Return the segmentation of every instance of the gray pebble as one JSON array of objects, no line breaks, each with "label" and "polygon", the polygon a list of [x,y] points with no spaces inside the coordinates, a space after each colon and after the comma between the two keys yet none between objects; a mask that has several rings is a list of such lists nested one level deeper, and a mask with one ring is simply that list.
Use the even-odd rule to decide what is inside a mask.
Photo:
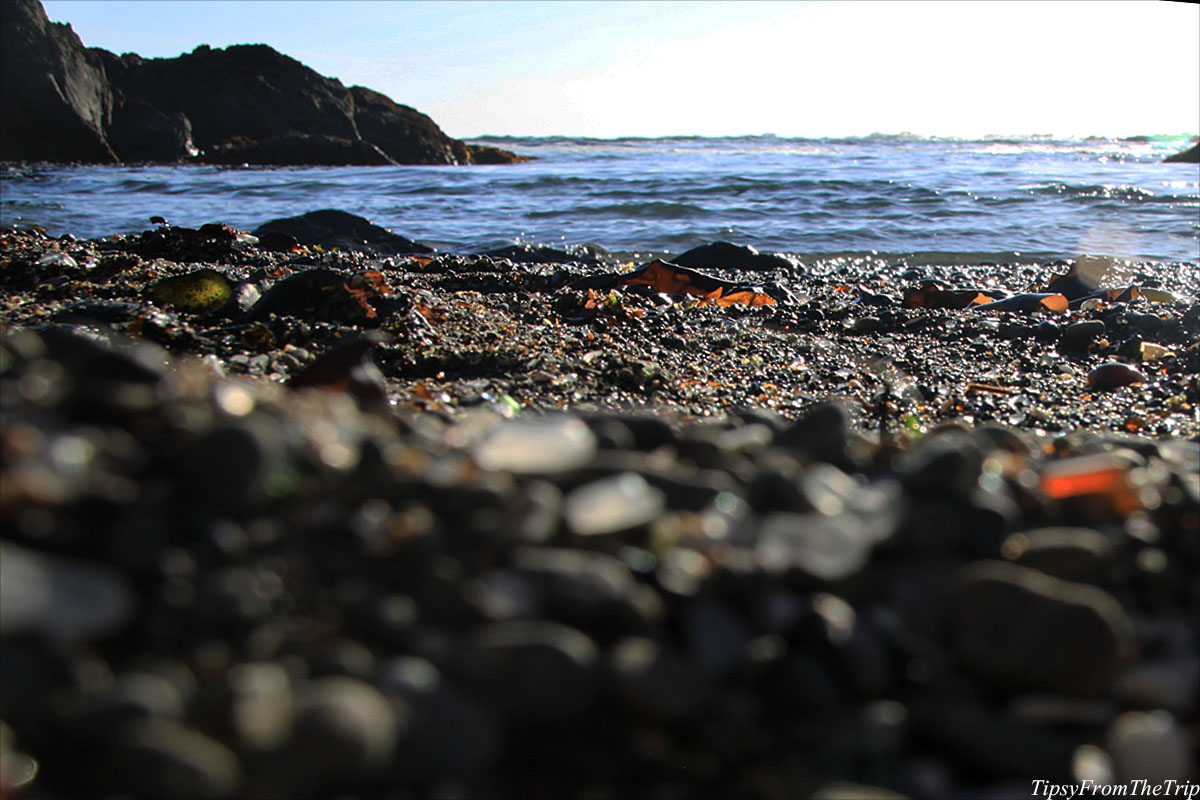
[{"label": "gray pebble", "polygon": [[807,514],[776,512],[765,517],[761,524],[754,558],[767,573],[778,574],[795,568],[815,578],[828,581],[836,581],[854,574],[866,564],[873,543],[857,520],[848,514],[830,517],[817,513]]},{"label": "gray pebble", "polygon": [[616,693],[635,710],[665,720],[680,720],[694,716],[706,705],[710,695],[710,687],[704,673],[695,664],[678,653],[650,639],[641,637],[628,637],[617,643],[610,652],[609,667]]},{"label": "gray pebble", "polygon": [[811,454],[815,459],[828,462],[840,467],[845,467],[851,462],[849,441],[850,437],[850,422],[849,413],[843,404],[836,402],[823,402],[814,405],[796,422],[780,431],[775,440],[776,445],[804,450]]},{"label": "gray pebble", "polygon": [[457,672],[467,684],[496,708],[517,719],[552,720],[568,718],[587,711],[594,701],[599,687],[598,651],[592,639],[577,630],[553,622],[537,621],[496,622],[479,629],[459,655]]},{"label": "gray pebble", "polygon": [[270,662],[242,663],[230,669],[228,676],[231,704],[231,722],[236,740],[240,747],[250,752],[271,750],[282,744],[287,737],[292,719],[293,701],[291,682],[288,672],[281,664]]},{"label": "gray pebble", "polygon": [[86,697],[81,713],[77,719],[90,732],[104,736],[119,725],[136,720],[152,717],[180,721],[184,715],[184,701],[181,693],[171,682],[161,676],[137,672],[125,672],[117,675],[112,684],[102,691]]},{"label": "gray pebble", "polygon": [[520,575],[527,576],[537,588],[543,605],[541,612],[564,622],[598,632],[614,629],[620,631],[632,625],[649,625],[662,614],[661,603],[656,608],[654,601],[657,597],[652,588],[638,583],[627,565],[618,558],[602,553],[562,548],[543,548],[523,547],[513,553],[513,565]]},{"label": "gray pebble", "polygon": [[405,656],[392,659],[382,667],[380,681],[388,695],[400,699],[411,709],[410,729],[396,756],[394,773],[400,782],[422,782],[469,778],[490,766],[499,755],[502,744],[502,728],[491,710],[443,680],[440,671],[430,662],[417,657]]},{"label": "gray pebble", "polygon": [[881,787],[849,782],[828,783],[819,788],[810,796],[812,800],[905,800],[905,796]]},{"label": "gray pebble", "polygon": [[1001,546],[1001,553],[1013,563],[1035,569],[1048,575],[1065,580],[1090,582],[1100,580],[1113,562],[1114,550],[1111,540],[1096,530],[1084,528],[1044,528],[1010,535]]},{"label": "gray pebble", "polygon": [[472,454],[481,468],[491,471],[506,471],[519,475],[550,475],[573,470],[589,462],[597,450],[596,437],[583,421],[567,417],[549,417],[540,418],[523,418],[501,422],[473,449]]},{"label": "gray pebble", "polygon": [[1063,330],[1060,343],[1064,350],[1085,350],[1087,346],[1105,333],[1105,324],[1099,320],[1084,320],[1066,326]]},{"label": "gray pebble", "polygon": [[392,757],[403,729],[393,706],[380,691],[360,679],[343,676],[330,676],[296,687],[295,711],[288,748],[297,766],[306,769],[316,781],[351,779],[383,769]]},{"label": "gray pebble", "polygon": [[1189,734],[1169,712],[1163,710],[1126,712],[1115,719],[1107,732],[1106,748],[1113,760],[1115,776],[1118,782],[1123,783],[1135,780],[1145,780],[1150,786],[1161,785],[1167,780],[1186,781],[1193,777],[1194,754],[1189,743]]},{"label": "gray pebble", "polygon": [[1058,580],[1031,569],[998,562],[983,561],[964,568],[957,592],[951,601],[957,651],[974,670],[1000,686],[1075,694],[1092,694],[1104,691],[1122,667],[1132,660],[1137,650],[1132,623],[1118,601],[1100,588]]},{"label": "gray pebble", "polygon": [[84,641],[121,631],[132,618],[135,608],[135,598],[126,578],[110,568],[41,554],[6,542],[0,542],[0,633],[5,636],[33,632],[64,643]]},{"label": "gray pebble", "polygon": [[224,798],[237,796],[242,777],[239,762],[233,753],[221,743],[198,731],[175,722],[153,719],[138,723],[126,732],[118,744],[115,757],[126,766],[136,765],[136,769],[123,770],[120,781],[141,796],[184,799],[199,798]]},{"label": "gray pebble", "polygon": [[983,453],[973,436],[968,431],[948,427],[928,435],[911,447],[898,459],[897,473],[908,489],[916,493],[946,495],[967,499],[977,490],[983,462]]},{"label": "gray pebble", "polygon": [[592,482],[576,489],[567,496],[564,506],[564,515],[570,531],[580,536],[595,536],[619,533],[645,525],[657,518],[664,508],[663,493],[649,485],[644,478],[635,473],[623,473],[616,476]]}]

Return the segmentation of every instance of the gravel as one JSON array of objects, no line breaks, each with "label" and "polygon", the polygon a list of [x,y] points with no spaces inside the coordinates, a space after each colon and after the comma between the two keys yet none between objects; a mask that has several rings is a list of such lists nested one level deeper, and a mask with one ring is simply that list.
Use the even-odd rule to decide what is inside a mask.
[{"label": "gravel", "polygon": [[[597,300],[568,286],[584,267],[466,256],[379,259],[353,253],[264,253],[240,241],[173,237],[169,230],[88,242],[0,233],[5,335],[0,340],[0,769],[5,797],[957,797],[1029,796],[1033,781],[1195,779],[1188,752],[1197,724],[1200,569],[1197,307],[1193,300],[1113,302],[1057,316],[881,306],[903,281],[904,265],[830,263],[752,275],[784,286],[796,301],[751,308],[616,288]],[[235,289],[217,310],[188,310],[142,294],[155,281],[200,267],[225,274]],[[1148,382],[1102,391],[1087,386],[1087,371],[1150,340],[1176,355],[1138,363]],[[981,266],[945,276],[960,287],[1001,276],[1023,292],[1042,274],[1032,266]],[[1184,299],[1198,295],[1194,264],[1141,273],[1129,273]],[[279,290],[310,261],[326,272]]]}]

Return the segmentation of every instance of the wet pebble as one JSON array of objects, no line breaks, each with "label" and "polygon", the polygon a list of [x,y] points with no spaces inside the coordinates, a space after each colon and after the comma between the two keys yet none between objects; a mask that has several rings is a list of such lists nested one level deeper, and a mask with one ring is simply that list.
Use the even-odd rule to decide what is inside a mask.
[{"label": "wet pebble", "polygon": [[760,527],[754,552],[756,561],[770,574],[778,574],[794,569],[823,581],[836,581],[852,575],[864,566],[868,560],[873,542],[857,521],[849,515],[830,517],[820,514],[797,514],[785,512],[776,512],[765,517]]},{"label": "wet pebble", "polygon": [[963,497],[968,496],[977,488],[983,462],[983,454],[978,445],[967,431],[948,428],[926,437],[905,453],[897,466],[897,474],[912,492]]},{"label": "wet pebble", "polygon": [[375,687],[359,679],[345,676],[329,676],[296,686],[294,711],[287,748],[294,764],[319,785],[338,780],[354,780],[383,770],[388,764],[405,729],[394,705]]},{"label": "wet pebble", "polygon": [[1001,687],[1038,689],[1069,694],[1095,694],[1106,690],[1117,673],[1136,656],[1136,643],[1131,620],[1118,602],[1108,593],[1095,587],[1058,580],[1028,568],[997,562],[980,562],[964,569],[953,603],[955,641],[958,652],[975,671]]},{"label": "wet pebble", "polygon": [[126,766],[136,765],[136,769],[124,769],[116,780],[117,787],[148,797],[181,798],[225,798],[238,796],[242,772],[237,758],[225,745],[198,731],[177,722],[155,719],[142,721],[127,730],[117,741],[113,757]]},{"label": "wet pebble", "polygon": [[657,517],[665,505],[663,493],[653,487],[640,475],[628,472],[587,484],[572,491],[565,499],[563,513],[568,526],[575,535],[586,537],[620,533],[649,523]]},{"label": "wet pebble", "polygon": [[1162,785],[1168,780],[1180,782],[1194,778],[1194,754],[1189,744],[1187,733],[1170,712],[1163,710],[1148,711],[1129,711],[1116,718],[1108,729],[1105,746],[1113,760],[1115,777],[1121,783],[1137,780],[1147,781],[1151,785]]},{"label": "wet pebble", "polygon": [[706,676],[698,666],[678,652],[649,638],[629,637],[618,642],[609,653],[609,670],[614,690],[620,698],[632,708],[656,718],[669,721],[685,719],[697,715],[708,701],[710,689]]},{"label": "wet pebble", "polygon": [[1065,350],[1072,350],[1079,351],[1084,350],[1094,341],[1105,334],[1105,325],[1103,321],[1093,319],[1076,322],[1066,326],[1063,330],[1060,340],[1060,346]]},{"label": "wet pebble", "polygon": [[586,712],[594,701],[599,687],[598,651],[592,639],[577,630],[554,623],[541,621],[496,623],[479,629],[461,654],[456,671],[471,688],[489,701],[491,705],[518,720],[561,720]]},{"label": "wet pebble", "polygon": [[547,417],[539,419],[522,419],[503,422],[474,448],[473,454],[478,464],[485,470],[505,471],[520,475],[550,475],[578,468],[590,461],[596,450],[596,438],[585,424],[576,419]]},{"label": "wet pebble", "polygon": [[231,722],[235,737],[240,747],[249,752],[272,751],[286,740],[292,720],[293,708],[293,695],[290,676],[282,665],[272,662],[241,663],[230,670],[228,676],[231,705]]},{"label": "wet pebble", "polygon": [[120,631],[129,623],[136,608],[136,599],[128,582],[121,574],[106,566],[69,560],[37,553],[7,542],[0,542],[0,634],[11,635],[33,632],[64,643],[73,643]]},{"label": "wet pebble", "polygon": [[1146,383],[1146,376],[1135,368],[1119,362],[1109,362],[1093,368],[1087,375],[1087,383],[1089,387],[1099,391],[1108,391],[1128,385]]},{"label": "wet pebble", "polygon": [[1102,579],[1115,558],[1113,542],[1098,531],[1084,528],[1045,528],[1014,534],[1007,538],[1000,549],[1006,558],[1016,564],[1032,568],[1054,577],[1069,581],[1093,582]]}]

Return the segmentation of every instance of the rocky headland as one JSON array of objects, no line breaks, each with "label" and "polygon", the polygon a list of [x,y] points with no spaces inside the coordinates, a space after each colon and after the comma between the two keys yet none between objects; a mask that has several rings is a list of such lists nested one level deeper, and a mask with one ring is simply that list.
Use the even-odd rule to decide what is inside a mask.
[{"label": "rocky headland", "polygon": [[1169,156],[1163,160],[1167,163],[1200,163],[1200,143],[1197,143],[1188,149]]},{"label": "rocky headland", "polygon": [[506,164],[529,159],[495,147],[468,144],[447,136],[431,118],[366,87],[346,87],[265,45],[240,45],[217,50],[204,45],[176,58],[145,59],[131,53],[118,56],[100,48],[87,48],[68,25],[50,22],[39,0],[5,0],[0,7],[0,160],[70,162],[105,164],[146,161],[278,165]]}]

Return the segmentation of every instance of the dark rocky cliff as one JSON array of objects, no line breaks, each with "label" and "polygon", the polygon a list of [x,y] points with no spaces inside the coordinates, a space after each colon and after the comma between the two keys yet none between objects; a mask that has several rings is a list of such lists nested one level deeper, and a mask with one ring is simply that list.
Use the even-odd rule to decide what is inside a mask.
[{"label": "dark rocky cliff", "polygon": [[1174,162],[1189,163],[1200,163],[1200,144],[1196,144],[1187,150],[1169,156],[1163,160],[1168,163]]},{"label": "dark rocky cliff", "polygon": [[98,48],[86,48],[69,26],[50,22],[38,0],[4,0],[0,5],[3,34],[0,139],[0,159],[92,162],[197,160],[218,163],[351,165],[513,163],[527,159],[497,148],[471,145],[449,137],[427,116],[363,86],[348,88],[265,45],[240,45],[217,50],[204,45],[173,59],[144,59],[132,53],[119,56]]},{"label": "dark rocky cliff", "polygon": [[0,4],[0,157],[13,160],[36,159],[59,161],[114,162],[118,159],[104,134],[112,119],[113,99],[101,57],[87,51],[69,25],[50,23],[38,0],[6,0]]}]

